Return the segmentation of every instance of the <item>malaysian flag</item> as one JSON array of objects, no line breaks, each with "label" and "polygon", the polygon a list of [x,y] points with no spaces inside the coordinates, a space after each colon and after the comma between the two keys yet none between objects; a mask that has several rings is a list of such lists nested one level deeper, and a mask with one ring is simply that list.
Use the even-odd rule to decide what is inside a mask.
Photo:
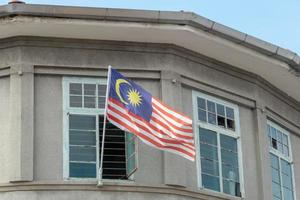
[{"label": "malaysian flag", "polygon": [[194,138],[192,126],[192,120],[188,117],[181,114],[163,103],[154,97],[140,86],[126,78],[115,70],[111,69],[110,73],[108,97],[107,101],[106,114],[110,122],[125,131],[133,133],[148,145],[180,155],[192,161],[195,159],[195,153]]}]

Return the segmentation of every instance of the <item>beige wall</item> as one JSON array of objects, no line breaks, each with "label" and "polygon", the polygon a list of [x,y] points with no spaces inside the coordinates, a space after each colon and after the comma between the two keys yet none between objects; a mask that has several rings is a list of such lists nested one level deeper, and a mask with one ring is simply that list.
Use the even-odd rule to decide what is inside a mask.
[{"label": "beige wall", "polygon": [[9,108],[10,100],[9,102],[10,96],[10,79],[6,77],[7,78],[0,78],[0,164],[0,171],[1,173],[0,178],[0,182],[8,182],[9,178],[8,176],[9,170],[8,164],[10,160],[7,156],[7,153],[9,149]]}]

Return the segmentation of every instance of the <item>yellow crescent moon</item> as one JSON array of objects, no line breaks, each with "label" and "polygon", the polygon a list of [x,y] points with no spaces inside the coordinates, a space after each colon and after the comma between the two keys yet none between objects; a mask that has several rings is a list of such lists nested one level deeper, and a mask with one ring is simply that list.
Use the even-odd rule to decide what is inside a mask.
[{"label": "yellow crescent moon", "polygon": [[115,87],[116,93],[118,96],[120,100],[120,101],[126,105],[128,105],[128,104],[123,98],[120,93],[120,86],[122,83],[127,84],[131,86],[131,84],[127,81],[123,79],[117,79],[116,82]]}]

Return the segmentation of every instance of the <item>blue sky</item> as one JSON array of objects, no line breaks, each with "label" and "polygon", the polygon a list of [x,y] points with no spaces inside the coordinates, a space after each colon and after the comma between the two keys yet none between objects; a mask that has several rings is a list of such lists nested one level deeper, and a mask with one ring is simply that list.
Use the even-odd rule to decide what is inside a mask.
[{"label": "blue sky", "polygon": [[[25,0],[26,3],[37,4],[46,4],[65,5],[80,6],[99,7],[122,8],[145,9],[155,10],[192,11],[200,15],[228,26],[267,41],[288,49],[300,54],[300,0],[286,0],[282,1],[278,0],[253,0],[249,1],[235,0],[180,0],[101,0],[94,1],[80,0]],[[5,4],[9,1],[0,0],[0,4]]]}]

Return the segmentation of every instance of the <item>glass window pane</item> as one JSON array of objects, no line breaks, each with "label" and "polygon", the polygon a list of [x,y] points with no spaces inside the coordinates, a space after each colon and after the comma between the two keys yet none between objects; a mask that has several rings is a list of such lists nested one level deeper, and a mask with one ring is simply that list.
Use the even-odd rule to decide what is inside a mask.
[{"label": "glass window pane", "polygon": [[86,97],[85,95],[84,100],[84,107],[87,108],[95,108],[95,106],[96,98],[94,97]]},{"label": "glass window pane", "polygon": [[225,107],[223,105],[217,104],[217,113],[218,115],[225,116]]},{"label": "glass window pane", "polygon": [[96,130],[96,118],[95,116],[79,115],[70,115],[69,118],[69,127],[70,129],[85,130]]},{"label": "glass window pane", "polygon": [[271,137],[275,139],[276,141],[277,139],[276,129],[273,127],[271,127]]},{"label": "glass window pane", "polygon": [[273,154],[271,154],[271,166],[275,169],[279,169],[279,162],[278,157]]},{"label": "glass window pane", "polygon": [[210,113],[208,113],[208,123],[215,125],[216,125],[216,114]]},{"label": "glass window pane", "polygon": [[285,156],[289,156],[289,151],[288,146],[284,145],[283,146],[283,153]]},{"label": "glass window pane", "polygon": [[98,108],[105,108],[105,104],[106,98],[104,97],[98,97]]},{"label": "glass window pane", "polygon": [[272,168],[271,167],[272,171],[272,181],[276,183],[280,184],[280,177],[279,170]]},{"label": "glass window pane", "polygon": [[106,96],[106,87],[108,86],[104,85],[98,85],[98,96]]},{"label": "glass window pane", "polygon": [[95,96],[96,94],[96,85],[94,84],[84,84],[84,95],[91,95]]},{"label": "glass window pane", "polygon": [[226,108],[226,117],[232,119],[234,119],[234,109],[227,107]]},{"label": "glass window pane", "polygon": [[71,94],[78,95],[82,95],[82,84],[80,83],[70,83],[70,86],[69,91],[70,89],[69,93]]},{"label": "glass window pane", "polygon": [[82,146],[70,146],[70,161],[86,161],[84,162],[96,161],[96,147]]},{"label": "glass window pane", "polygon": [[217,119],[218,126],[224,127],[225,128],[226,127],[225,122],[225,117],[221,116],[220,117],[218,114]]},{"label": "glass window pane", "polygon": [[283,134],[283,139],[282,137],[283,141],[283,144],[288,146],[288,139],[287,135]]},{"label": "glass window pane", "polygon": [[70,177],[85,178],[96,178],[96,164],[90,163],[70,163],[69,168]]},{"label": "glass window pane", "polygon": [[278,142],[282,143],[282,133],[281,132],[277,130],[276,133],[277,131],[277,140]]},{"label": "glass window pane", "polygon": [[279,184],[272,182],[272,190],[273,196],[274,196],[281,199],[281,188]]},{"label": "glass window pane", "polygon": [[221,133],[220,137],[220,141],[221,147],[222,148],[234,151],[235,152],[237,152],[237,141],[236,139],[229,136],[223,135]]},{"label": "glass window pane", "polygon": [[70,107],[82,107],[82,97],[80,96],[70,96]]},{"label": "glass window pane", "polygon": [[238,162],[237,153],[231,152],[227,150],[222,149],[221,152],[222,163],[226,163],[227,164],[232,165],[232,166],[237,168],[238,166]]},{"label": "glass window pane", "polygon": [[218,154],[217,147],[212,146],[207,144],[200,144],[200,151],[201,157],[207,158],[213,160],[218,160]]},{"label": "glass window pane", "polygon": [[223,180],[223,187],[224,193],[229,194],[231,195],[240,197],[241,196],[240,189],[240,184],[237,182],[229,180]]},{"label": "glass window pane", "polygon": [[293,191],[292,191],[288,189],[284,188],[283,191],[283,195],[285,200],[293,200],[294,199],[293,196]]},{"label": "glass window pane", "polygon": [[292,175],[291,172],[291,167],[290,163],[289,163],[286,161],[281,159],[281,171],[285,174],[286,174],[290,176]]},{"label": "glass window pane", "polygon": [[235,124],[234,120],[229,119],[225,120],[227,121],[227,128],[230,129],[235,130]]},{"label": "glass window pane", "polygon": [[207,105],[209,113],[210,112],[215,113],[215,103],[210,101],[207,101]]},{"label": "glass window pane", "polygon": [[202,98],[198,97],[197,100],[198,108],[200,108],[204,110],[206,110],[206,100]]},{"label": "glass window pane", "polygon": [[207,122],[206,111],[204,110],[198,109],[198,118],[200,121]]},{"label": "glass window pane", "polygon": [[216,145],[217,145],[217,136],[216,132],[201,128],[199,128],[200,138],[200,142]]},{"label": "glass window pane", "polygon": [[239,175],[238,168],[233,167],[230,165],[224,164],[223,162],[222,167],[222,176],[227,179],[234,180],[235,182],[239,182]]},{"label": "glass window pane", "polygon": [[202,157],[201,162],[201,169],[202,173],[213,175],[215,176],[219,176],[219,165],[217,161],[207,160],[209,159],[203,159]]},{"label": "glass window pane", "polygon": [[96,134],[95,132],[87,131],[80,131],[72,130],[74,131],[70,131],[69,140],[70,145],[96,145]]},{"label": "glass window pane", "polygon": [[290,176],[283,174],[282,175],[282,183],[284,187],[289,189],[292,190],[292,180]]},{"label": "glass window pane", "polygon": [[209,176],[211,175],[202,174],[202,183],[204,188],[210,189],[216,191],[220,191],[220,188],[219,177]]}]

